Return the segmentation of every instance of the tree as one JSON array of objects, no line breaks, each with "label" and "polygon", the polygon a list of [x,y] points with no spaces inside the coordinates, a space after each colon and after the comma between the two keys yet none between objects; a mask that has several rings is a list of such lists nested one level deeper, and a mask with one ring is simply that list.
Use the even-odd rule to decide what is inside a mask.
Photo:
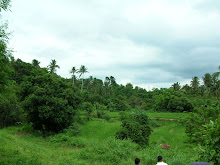
[{"label": "tree", "polygon": [[56,64],[56,60],[54,59],[53,59],[48,66],[49,72],[53,74],[56,72],[56,68],[61,68]]},{"label": "tree", "polygon": [[[9,57],[11,56],[11,52],[8,48],[8,39],[9,33],[6,32],[8,27],[7,24],[4,24],[0,25],[0,92],[4,89],[5,85],[7,85],[9,81],[9,78],[10,74],[12,71],[9,66]],[[0,9],[2,8],[7,11],[10,0],[6,0],[1,3],[3,4],[0,4]],[[1,16],[0,18],[1,20]]]},{"label": "tree", "polygon": [[28,122],[32,123],[34,129],[43,131],[44,132],[59,132],[71,125],[75,114],[75,109],[77,109],[81,101],[80,95],[79,94],[77,88],[72,87],[72,85],[61,78],[55,74],[50,74],[46,73],[42,70],[34,70],[31,75],[27,77],[21,84],[21,95],[24,100],[22,103],[24,109],[27,115]]},{"label": "tree", "polygon": [[0,2],[1,2],[0,5],[0,10],[1,12],[1,8],[6,11],[6,9],[7,11],[10,6],[10,4],[11,0],[3,0],[1,1]]},{"label": "tree", "polygon": [[72,73],[73,84],[74,86],[75,78],[75,74],[77,71],[78,70],[74,67],[72,67],[72,70],[71,68],[70,73]]},{"label": "tree", "polygon": [[220,70],[220,66],[218,67],[219,71],[219,72],[215,72],[213,75],[213,77],[214,77],[218,78],[220,74]]},{"label": "tree", "polygon": [[83,76],[82,80],[81,91],[83,88],[83,84],[84,74],[87,73],[88,73],[88,69],[83,65],[81,65],[80,69],[76,72],[79,73],[79,77]]},{"label": "tree", "polygon": [[220,74],[220,65],[219,67],[219,72],[215,72],[212,76],[213,82],[212,91],[217,98],[218,100],[220,96],[220,80],[218,78]]},{"label": "tree", "polygon": [[181,83],[177,82],[173,84],[172,87],[174,90],[175,91],[179,91],[181,88],[180,84]]},{"label": "tree", "polygon": [[40,62],[38,60],[34,59],[32,61],[32,65],[35,67],[41,67],[39,66]]},{"label": "tree", "polygon": [[213,83],[213,81],[212,77],[210,73],[206,73],[202,79],[203,79],[204,85],[205,86],[207,91],[209,92],[211,87],[212,87]]},{"label": "tree", "polygon": [[192,93],[197,93],[199,88],[200,83],[199,82],[199,78],[195,76],[194,78],[193,76],[190,86],[191,84],[192,89]]}]

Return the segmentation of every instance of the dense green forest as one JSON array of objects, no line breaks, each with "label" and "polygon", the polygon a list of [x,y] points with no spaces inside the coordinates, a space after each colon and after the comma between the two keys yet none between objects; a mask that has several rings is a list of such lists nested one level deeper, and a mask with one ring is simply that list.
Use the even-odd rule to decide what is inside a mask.
[{"label": "dense green forest", "polygon": [[[0,128],[3,129],[9,127],[15,126],[25,132],[31,133],[34,136],[49,137],[53,137],[55,141],[59,139],[59,135],[65,133],[72,137],[79,136],[82,125],[86,126],[94,121],[94,119],[103,119],[110,121],[114,113],[120,114],[118,118],[121,124],[121,129],[115,132],[115,139],[128,140],[138,144],[138,148],[145,148],[149,146],[149,139],[153,131],[159,126],[154,121],[149,119],[148,113],[186,113],[187,117],[178,121],[181,125],[185,127],[185,132],[188,136],[187,143],[195,145],[197,151],[195,160],[211,162],[216,165],[220,163],[220,94],[220,82],[219,78],[220,72],[220,67],[216,66],[216,73],[204,73],[203,78],[193,77],[191,83],[181,86],[180,82],[176,82],[169,88],[155,88],[150,91],[137,86],[134,87],[131,83],[124,85],[118,84],[114,76],[109,75],[103,80],[94,77],[84,78],[85,73],[89,74],[89,68],[83,65],[79,68],[73,67],[68,71],[72,78],[64,78],[56,74],[57,69],[59,69],[59,61],[52,59],[47,68],[40,67],[40,61],[33,59],[32,63],[27,63],[19,59],[13,58],[13,53],[8,46],[8,38],[10,34],[7,31],[7,24],[0,24]],[[5,0],[1,6],[2,10],[7,10],[9,1]],[[7,162],[0,154],[0,163],[7,164]]]}]

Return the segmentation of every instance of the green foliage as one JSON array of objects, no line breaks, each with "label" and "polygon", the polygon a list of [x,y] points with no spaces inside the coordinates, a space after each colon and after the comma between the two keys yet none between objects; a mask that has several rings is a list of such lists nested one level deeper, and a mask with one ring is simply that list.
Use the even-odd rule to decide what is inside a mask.
[{"label": "green foliage", "polygon": [[61,131],[66,128],[72,123],[74,114],[75,114],[75,110],[80,102],[80,100],[77,91],[74,92],[74,89],[71,84],[65,83],[62,79],[57,76],[53,74],[44,74],[43,75],[41,71],[39,74],[34,74],[26,78],[22,84],[22,93],[25,97],[23,104],[24,109],[27,114],[28,120],[30,122],[33,124],[34,129],[51,132],[57,132]]},{"label": "green foliage", "polygon": [[14,125],[17,123],[15,122],[20,122],[21,118],[21,113],[22,111],[17,98],[15,94],[14,92],[13,94],[13,90],[11,87],[6,89],[8,90],[3,93],[0,93],[0,127],[1,128],[9,126]]},{"label": "green foliage", "polygon": [[83,102],[81,106],[80,105],[81,110],[87,111],[86,112],[87,114],[87,118],[90,119],[92,111],[93,111],[93,107],[91,103],[87,102]]},{"label": "green foliage", "polygon": [[11,0],[2,0],[0,4],[0,10],[1,8],[5,10],[5,11],[8,10],[9,6],[10,8],[10,4]]},{"label": "green foliage", "polygon": [[203,125],[203,129],[201,133],[202,137],[202,138],[197,149],[199,151],[198,154],[199,155],[198,160],[207,162],[211,162],[215,164],[213,165],[217,165],[220,164],[220,118],[214,121],[210,121],[210,123]]},{"label": "green foliage", "polygon": [[16,59],[18,60],[14,60],[10,62],[10,65],[12,69],[13,67],[14,71],[11,77],[12,79],[13,80],[17,82],[15,83],[21,84],[19,83],[23,82],[26,76],[30,76],[31,74],[31,72],[34,68],[34,66],[29,63],[24,62],[20,59]]},{"label": "green foliage", "polygon": [[211,121],[210,120],[214,121],[219,118],[220,118],[220,110],[219,103],[217,102],[213,102],[209,101],[204,107],[204,105],[199,108],[195,108],[194,111],[194,113],[190,113],[190,114],[183,122],[186,128],[186,132],[189,137],[190,137],[190,141],[193,142],[198,143],[202,141],[202,132],[204,128],[203,125],[207,124]]},{"label": "green foliage", "polygon": [[110,111],[126,111],[126,110],[130,109],[130,108],[126,102],[122,99],[118,98],[113,98],[111,99],[110,100],[110,101],[107,106],[108,107]]},{"label": "green foliage", "polygon": [[6,31],[8,27],[7,28],[7,24],[3,24],[5,25],[0,25],[0,92],[4,89],[5,85],[7,85],[9,82],[9,78],[12,71],[9,66],[9,58],[11,54],[11,51],[9,50],[7,45],[8,39],[9,34]]},{"label": "green foliage", "polygon": [[156,111],[160,111],[165,112],[169,111],[170,112],[182,112],[187,111],[189,112],[193,110],[193,106],[192,105],[185,97],[183,97],[178,93],[171,90],[168,90],[162,94],[155,96],[156,100],[156,102],[154,106],[153,106]]},{"label": "green foliage", "polygon": [[147,146],[149,143],[149,137],[151,133],[152,130],[151,129],[149,126],[148,116],[144,113],[140,111],[138,111],[128,116],[128,118],[124,118],[122,121],[122,130],[118,131],[116,134],[116,138],[121,139],[130,139],[134,142],[137,143],[142,146]]}]

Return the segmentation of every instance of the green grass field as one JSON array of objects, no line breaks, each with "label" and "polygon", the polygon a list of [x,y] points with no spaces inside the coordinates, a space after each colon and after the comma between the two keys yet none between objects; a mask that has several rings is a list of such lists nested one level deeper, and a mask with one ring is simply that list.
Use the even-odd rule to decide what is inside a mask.
[{"label": "green grass field", "polygon": [[[113,165],[120,164],[125,165],[130,164],[134,164],[134,159],[138,156],[141,160],[142,164],[146,164],[150,165],[156,164],[156,157],[161,154],[164,158],[164,161],[171,165],[173,164],[184,165],[188,164],[193,161],[193,152],[191,146],[184,142],[188,139],[187,138],[184,132],[184,127],[182,127],[180,123],[176,122],[162,121],[154,121],[161,127],[156,127],[150,137],[150,146],[147,148],[142,148],[136,144],[126,140],[115,140],[114,135],[120,128],[120,121],[108,122],[102,119],[87,122],[82,127],[79,136],[75,137],[68,136],[67,134],[60,134],[45,138],[39,137],[21,132],[19,127],[13,127],[0,130],[0,165],[17,164],[32,164],[30,165],[39,164],[84,164],[82,165],[97,164]],[[166,150],[159,147],[160,144],[166,144],[172,146],[171,150]],[[109,114],[112,116],[119,117],[117,113],[113,114]],[[160,116],[160,114],[155,114],[151,116]],[[173,116],[170,113],[167,117]]]}]

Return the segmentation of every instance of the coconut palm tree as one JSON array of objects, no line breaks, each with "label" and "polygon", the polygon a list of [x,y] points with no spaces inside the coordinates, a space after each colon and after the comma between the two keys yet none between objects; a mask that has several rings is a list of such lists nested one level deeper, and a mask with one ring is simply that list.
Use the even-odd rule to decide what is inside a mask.
[{"label": "coconut palm tree", "polygon": [[177,82],[175,83],[171,86],[174,90],[175,91],[179,91],[181,88],[180,84],[181,83]]},{"label": "coconut palm tree", "polygon": [[34,59],[32,61],[32,65],[35,67],[41,67],[39,66],[40,62],[38,60]]},{"label": "coconut palm tree", "polygon": [[70,71],[71,75],[72,73],[73,84],[74,86],[75,80],[75,74],[77,71],[78,70],[74,67],[72,67],[72,69]]},{"label": "coconut palm tree", "polygon": [[88,69],[83,65],[81,65],[80,69],[76,72],[79,73],[79,79],[82,75],[83,76],[82,80],[81,91],[83,88],[83,84],[84,74],[87,73],[88,73]]},{"label": "coconut palm tree", "polygon": [[199,78],[195,76],[196,77],[193,77],[190,85],[191,85],[193,92],[194,93],[196,93],[198,90],[200,85],[199,80]]},{"label": "coconut palm tree", "polygon": [[213,86],[213,82],[212,75],[210,73],[206,73],[202,79],[203,79],[204,85],[208,93],[210,92],[210,88]]},{"label": "coconut palm tree", "polygon": [[56,72],[56,68],[61,68],[56,64],[56,60],[54,59],[52,60],[51,60],[50,64],[48,66],[49,72],[53,74],[54,73]]},{"label": "coconut palm tree", "polygon": [[219,71],[219,72],[216,72],[212,75],[218,78],[220,74],[220,70],[220,66],[218,67]]}]

